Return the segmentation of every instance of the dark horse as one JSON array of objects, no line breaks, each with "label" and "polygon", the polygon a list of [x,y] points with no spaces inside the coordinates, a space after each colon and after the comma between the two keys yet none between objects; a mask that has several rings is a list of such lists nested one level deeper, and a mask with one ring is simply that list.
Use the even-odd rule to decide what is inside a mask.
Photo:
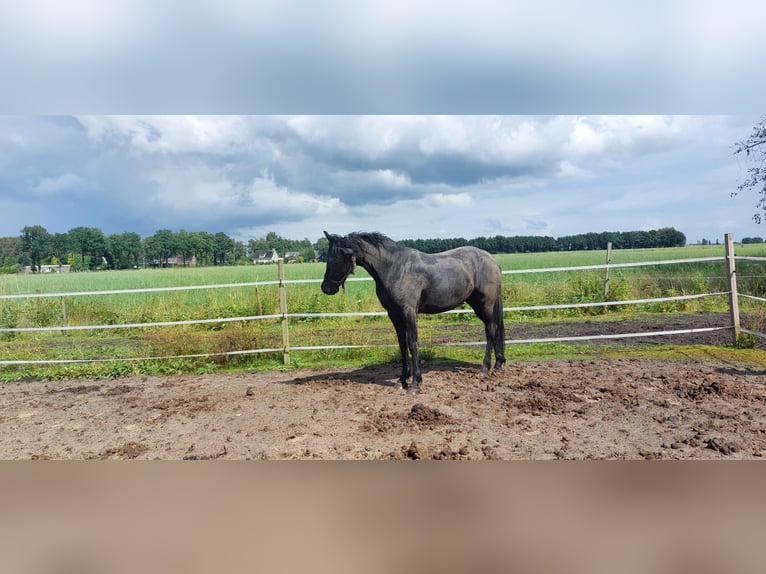
[{"label": "dark horse", "polygon": [[[329,243],[326,272],[321,287],[322,291],[329,296],[337,293],[357,264],[367,270],[376,283],[376,293],[394,325],[402,357],[401,388],[408,389],[407,378],[412,375],[411,393],[418,393],[422,380],[418,352],[417,313],[433,314],[447,311],[467,302],[485,325],[486,349],[482,367],[482,373],[488,372],[491,362],[491,352],[494,347],[496,369],[502,369],[504,362],[504,327],[501,285],[501,271],[498,264],[490,254],[478,248],[467,246],[436,254],[427,254],[398,244],[380,233],[352,233],[346,236],[325,233]],[[412,357],[411,370],[408,359],[408,350]]]}]

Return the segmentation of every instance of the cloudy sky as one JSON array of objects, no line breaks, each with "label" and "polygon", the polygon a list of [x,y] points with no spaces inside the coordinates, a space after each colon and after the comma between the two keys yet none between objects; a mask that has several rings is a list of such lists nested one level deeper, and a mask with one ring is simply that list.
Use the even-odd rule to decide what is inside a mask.
[{"label": "cloudy sky", "polygon": [[244,240],[274,231],[286,237],[315,239],[327,231],[378,230],[397,238],[535,234],[558,236],[580,232],[677,227],[691,242],[733,231],[736,237],[766,234],[766,229],[751,222],[756,196],[730,197],[748,166],[731,152],[765,112],[766,77],[762,73],[764,2],[736,0],[726,3],[647,0],[632,7],[596,0],[573,3],[561,0],[442,2],[329,2],[202,0],[196,3],[76,0],[66,3],[32,0],[0,7],[0,236],[17,235],[24,225],[39,224],[56,233],[81,225],[100,227],[106,234],[133,230],[145,237],[160,228],[221,231]]},{"label": "cloudy sky", "polygon": [[730,197],[747,165],[732,153],[732,144],[749,133],[758,116],[573,116],[378,116],[267,116],[263,115],[183,116],[57,116],[0,116],[0,210],[7,215],[0,224],[0,235],[17,235],[23,225],[39,224],[59,233],[79,225],[100,227],[106,234],[133,230],[145,237],[160,228],[219,231],[245,239],[274,231],[286,237],[317,239],[324,228],[341,234],[355,230],[380,230],[398,239],[492,235],[562,235],[592,231],[651,229],[672,226],[684,232],[690,242],[734,231],[739,237],[764,231],[751,221],[755,196]]}]

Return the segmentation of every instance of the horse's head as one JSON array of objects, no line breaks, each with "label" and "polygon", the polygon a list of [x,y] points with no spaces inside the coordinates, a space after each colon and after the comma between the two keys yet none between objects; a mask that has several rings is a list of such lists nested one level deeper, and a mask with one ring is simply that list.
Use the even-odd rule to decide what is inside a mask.
[{"label": "horse's head", "polygon": [[322,291],[329,296],[337,293],[342,286],[343,288],[348,275],[354,273],[356,266],[356,260],[353,249],[349,246],[346,238],[333,234],[329,234],[325,231],[324,233],[329,242],[326,271],[324,277],[321,287]]}]

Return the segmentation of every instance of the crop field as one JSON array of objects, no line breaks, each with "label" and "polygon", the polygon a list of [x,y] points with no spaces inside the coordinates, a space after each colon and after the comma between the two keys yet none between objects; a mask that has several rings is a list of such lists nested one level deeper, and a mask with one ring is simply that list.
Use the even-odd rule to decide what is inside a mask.
[{"label": "crop field", "polygon": [[[238,320],[205,324],[59,331],[0,332],[0,360],[83,359],[146,359],[117,362],[0,366],[0,379],[9,380],[30,377],[54,378],[90,375],[105,377],[131,373],[211,372],[225,367],[272,368],[282,365],[282,352],[233,354],[224,353],[283,347],[279,318],[262,320]],[[172,322],[280,314],[277,285],[265,284],[208,289],[10,299],[0,300],[0,328],[28,328]],[[277,279],[277,265],[262,265],[93,272],[87,273],[0,276],[0,295],[47,293],[62,294],[89,291],[272,282]],[[371,350],[296,351],[292,356],[293,365],[360,364],[393,360],[398,353],[393,332],[387,317],[309,318],[290,319],[290,347],[329,345],[384,345]],[[721,261],[612,269],[607,300],[616,301],[727,291],[725,263]],[[604,301],[604,269],[504,275],[504,306],[517,307]],[[727,297],[718,296],[695,300],[648,303],[641,305],[519,311],[507,313],[506,323],[572,322],[620,319],[629,316],[665,313],[723,313],[727,308]],[[375,295],[373,281],[350,280],[338,296],[325,296],[316,282],[287,284],[289,313],[324,313],[382,311]],[[481,323],[469,313],[420,317],[420,337],[426,359],[434,354],[430,343],[482,340]],[[601,251],[495,255],[504,271],[605,264],[606,253]],[[712,245],[677,248],[613,251],[611,264],[724,256],[724,247]],[[766,292],[766,262],[739,261],[737,266],[740,291],[763,297]],[[322,279],[323,262],[285,265],[286,280]],[[440,348],[438,356],[475,361],[481,348]],[[737,255],[766,257],[765,245],[737,245]],[[743,301],[742,309],[759,320],[764,306]],[[562,345],[529,348],[554,356],[567,350]],[[360,267],[354,279],[367,276]],[[187,357],[209,353],[210,357]]]}]

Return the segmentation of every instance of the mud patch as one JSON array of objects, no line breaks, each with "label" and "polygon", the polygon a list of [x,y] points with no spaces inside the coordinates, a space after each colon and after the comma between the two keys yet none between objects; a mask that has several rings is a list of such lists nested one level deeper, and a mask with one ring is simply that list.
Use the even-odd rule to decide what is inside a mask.
[{"label": "mud patch", "polygon": [[150,418],[152,422],[158,422],[163,421],[173,416],[181,415],[187,417],[194,417],[201,413],[212,411],[215,407],[215,402],[207,395],[193,397],[178,397],[157,402],[149,406],[149,410],[155,410],[161,412]]},{"label": "mud patch", "polygon": [[101,394],[108,397],[122,395],[131,392],[137,388],[134,386],[121,384],[116,386],[110,387]]},{"label": "mud patch", "polygon": [[366,419],[361,426],[362,430],[368,432],[384,433],[402,431],[406,429],[421,430],[426,429],[430,430],[447,425],[455,425],[461,422],[454,417],[435,408],[427,406],[421,403],[415,403],[408,412],[399,412],[391,413],[386,409],[382,409]]},{"label": "mud patch", "polygon": [[63,393],[80,394],[93,392],[97,392],[101,390],[101,385],[76,385],[78,386],[67,387],[59,390],[49,391],[52,393]]},{"label": "mud patch", "polygon": [[417,403],[411,407],[410,411],[407,416],[407,420],[417,423],[419,425],[427,426],[431,428],[438,426],[450,424],[455,424],[458,422],[453,417],[438,410],[438,409],[426,406],[421,403]]}]

